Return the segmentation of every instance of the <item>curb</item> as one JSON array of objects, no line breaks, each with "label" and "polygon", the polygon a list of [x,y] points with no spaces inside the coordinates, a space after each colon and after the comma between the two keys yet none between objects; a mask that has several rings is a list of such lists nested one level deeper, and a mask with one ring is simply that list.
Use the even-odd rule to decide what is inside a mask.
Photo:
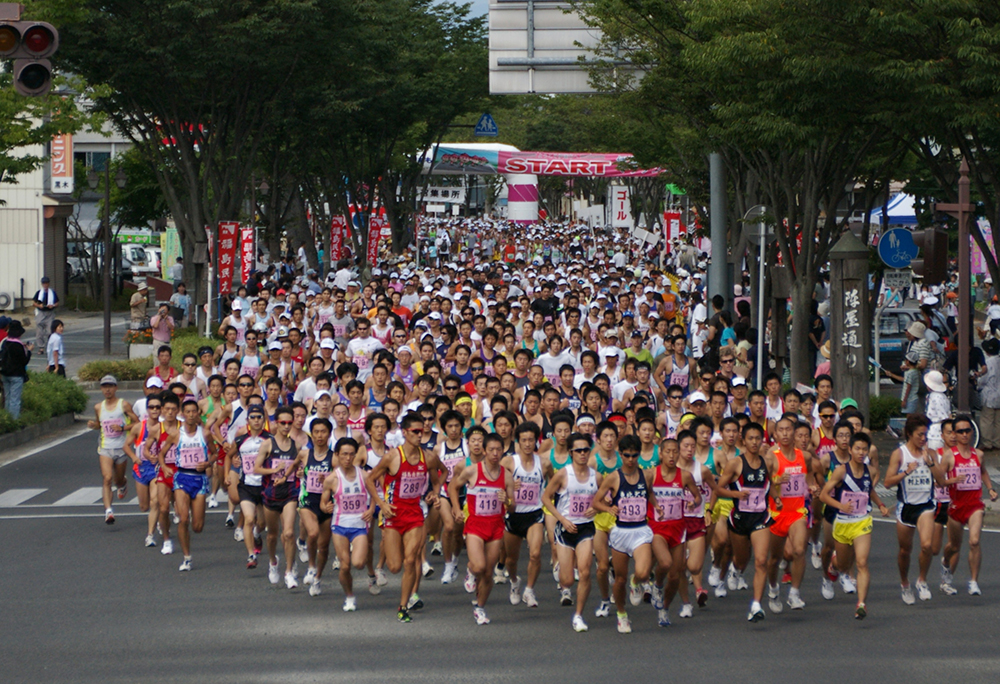
[{"label": "curb", "polygon": [[62,429],[72,426],[76,421],[75,413],[67,413],[48,420],[40,424],[33,425],[16,432],[0,436],[0,453],[13,448],[23,445],[56,430]]},{"label": "curb", "polygon": [[[136,390],[143,390],[145,387],[145,381],[120,381],[117,386],[119,390],[131,391]],[[81,389],[89,391],[100,390],[101,387],[99,381],[82,381],[74,378],[74,381]]]}]

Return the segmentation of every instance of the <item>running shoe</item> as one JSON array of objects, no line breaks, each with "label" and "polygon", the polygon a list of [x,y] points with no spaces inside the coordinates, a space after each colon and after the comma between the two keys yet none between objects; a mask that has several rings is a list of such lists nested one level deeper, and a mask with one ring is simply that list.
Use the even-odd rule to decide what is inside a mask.
[{"label": "running shoe", "polygon": [[298,587],[298,582],[295,576],[294,572],[286,572],[284,577],[286,588],[290,589],[294,589]]},{"label": "running shoe", "polygon": [[368,590],[371,595],[379,595],[381,591],[381,587],[378,585],[376,576],[369,576],[368,581]]},{"label": "running shoe", "polygon": [[339,558],[335,557],[332,562],[331,566],[334,571],[339,571],[341,566],[341,562],[340,562]]},{"label": "running shoe", "polygon": [[941,584],[953,584],[954,578],[952,573],[949,568],[946,567],[942,561],[941,567]]},{"label": "running shoe", "polygon": [[115,522],[115,518],[112,509],[107,509],[105,517],[105,523],[112,526]]},{"label": "running shoe", "polygon": [[802,599],[797,591],[792,593],[790,590],[788,597],[788,603],[789,607],[793,610],[803,610],[806,604]]},{"label": "running shoe", "polygon": [[499,565],[495,567],[493,576],[494,584],[506,584],[508,581],[508,574],[506,570]]},{"label": "running shoe", "polygon": [[643,596],[643,589],[642,585],[636,584],[633,576],[629,583],[629,603],[633,606],[637,606],[642,602]]},{"label": "running shoe", "polygon": [[921,601],[926,601],[931,600],[932,596],[928,584],[924,581],[917,581],[916,586],[917,594]]},{"label": "running shoe", "polygon": [[902,601],[907,605],[912,605],[915,603],[915,599],[913,591],[910,585],[901,585],[901,593]]},{"label": "running shoe", "polygon": [[412,619],[407,610],[403,608],[400,608],[397,613],[397,620],[402,623],[411,623]]},{"label": "running shoe", "polygon": [[707,604],[708,596],[708,592],[703,588],[697,591],[697,603],[699,607],[703,607]]},{"label": "running shoe", "polygon": [[692,604],[683,604],[679,612],[679,617],[684,618],[693,618],[693,608]]},{"label": "running shoe", "polygon": [[642,584],[642,601],[646,603],[651,603],[652,597],[652,587],[653,583],[651,581],[647,581]]},{"label": "running shoe", "polygon": [[305,585],[311,585],[315,581],[317,572],[315,568],[309,568],[303,578],[302,583]]},{"label": "running shoe", "polygon": [[207,507],[211,509],[217,508],[219,504],[215,495],[215,494],[210,495],[208,500]]},{"label": "running shoe", "polygon": [[571,591],[569,588],[560,588],[560,606],[573,606],[573,601]]},{"label": "running shoe", "polygon": [[353,596],[346,597],[342,608],[343,612],[355,612],[357,609],[356,598]]},{"label": "running shoe", "polygon": [[[723,598],[728,595],[727,582],[723,581],[715,586],[714,594],[716,598]],[[700,593],[699,598],[700,600]]]},{"label": "running shoe", "polygon": [[749,590],[749,585],[741,573],[738,577],[738,583],[737,590],[742,591]]},{"label": "running shoe", "polygon": [[768,587],[768,605],[772,613],[777,614],[783,612],[783,606],[780,599],[780,586],[773,586],[769,584]]},{"label": "running shoe", "polygon": [[254,553],[260,556],[263,546],[263,541],[259,535],[255,535],[253,539]]},{"label": "running shoe", "polygon": [[712,565],[708,579],[708,584],[713,587],[717,586],[720,582],[720,569]]},{"label": "running shoe", "polygon": [[435,541],[432,546],[431,553],[432,556],[439,556],[443,554],[442,543],[439,541]]},{"label": "running shoe", "polygon": [[601,618],[608,617],[610,613],[610,602],[606,600],[601,600],[598,607],[595,611],[595,617]]},{"label": "running shoe", "polygon": [[969,580],[968,585],[968,594],[971,596],[978,596],[982,594],[981,590],[976,580]]},{"label": "running shoe", "polygon": [[322,591],[321,584],[321,580],[316,579],[309,585],[309,595],[313,597],[321,595]]},{"label": "running shoe", "polygon": [[828,578],[824,576],[821,581],[821,595],[826,600],[833,600],[835,597],[835,592],[833,583]]},{"label": "running shoe", "polygon": [[552,571],[553,578],[556,583],[560,582],[559,581],[559,573],[560,565],[557,561],[553,566]]},{"label": "running shoe", "polygon": [[442,584],[450,584],[456,580],[458,576],[457,568],[455,563],[446,563],[442,574],[441,581]]},{"label": "running shoe", "polygon": [[484,608],[476,606],[473,612],[477,625],[483,626],[484,625],[488,625],[490,621],[484,609]]},{"label": "running shoe", "polygon": [[811,546],[811,563],[814,569],[820,570],[822,566],[821,545],[817,543],[813,543]]},{"label": "running shoe", "polygon": [[663,627],[668,627],[672,624],[669,618],[668,611],[662,608],[657,609],[658,622],[658,626]]},{"label": "running shoe", "polygon": [[738,586],[738,578],[739,574],[736,570],[734,566],[730,564],[725,583],[728,591],[736,591]]},{"label": "running shoe", "polygon": [[572,622],[572,626],[575,632],[584,632],[588,631],[588,627],[581,615],[574,615]]},{"label": "running shoe", "polygon": [[192,568],[191,558],[185,558],[179,567],[179,571],[183,572],[190,571]]},{"label": "running shoe", "polygon": [[255,569],[258,565],[257,554],[250,554],[247,559],[246,568],[249,570]]},{"label": "running shoe", "polygon": [[464,588],[466,592],[471,594],[476,591],[476,580],[473,574],[467,570],[466,576],[464,582]]},{"label": "running shoe", "polygon": [[842,590],[846,594],[851,594],[856,593],[856,582],[846,573],[840,575],[839,579]]},{"label": "running shoe", "polygon": [[529,607],[538,607],[537,599],[532,588],[530,587],[526,587],[523,592],[522,596],[524,604]]},{"label": "running shoe", "polygon": [[296,544],[298,552],[298,556],[299,562],[303,563],[307,563],[309,559],[308,554],[308,548],[307,544],[300,539],[296,539]]},{"label": "running shoe", "polygon": [[420,598],[418,593],[414,592],[411,596],[408,602],[407,607],[408,610],[419,610],[424,607],[424,603]]},{"label": "running shoe", "polygon": [[171,555],[173,552],[173,547],[172,540],[166,539],[163,543],[161,550],[161,555]]},{"label": "running shoe", "polygon": [[428,578],[432,576],[435,572],[433,568],[425,559],[422,564],[421,572],[423,577]]},{"label": "running shoe", "polygon": [[118,488],[117,493],[117,499],[121,500],[125,499],[127,495],[127,480],[122,486]]},{"label": "running shoe", "polygon": [[748,616],[748,621],[756,623],[765,619],[765,614],[761,606],[758,602],[754,601],[751,606]]},{"label": "running shoe", "polygon": [[951,583],[946,583],[942,582],[939,586],[939,591],[943,594],[951,596],[955,595],[959,592]]},{"label": "running shoe", "polygon": [[629,618],[623,614],[619,614],[617,617],[617,629],[618,633],[623,634],[628,634],[632,632],[631,624]]},{"label": "running shoe", "polygon": [[149,534],[145,537],[144,546],[147,547],[155,547],[156,543],[155,538],[153,534]]},{"label": "running shoe", "polygon": [[522,579],[518,577],[518,579],[510,582],[510,590],[509,599],[511,604],[516,606],[520,604],[522,600],[522,595],[521,591]]},{"label": "running shoe", "polygon": [[242,528],[236,528],[233,535],[235,542],[243,542],[245,538],[244,532]]},{"label": "running shoe", "polygon": [[867,614],[865,604],[858,602],[855,615],[855,619],[860,620],[864,620]]},{"label": "running shoe", "polygon": [[654,583],[651,588],[651,604],[654,609],[659,610],[663,610],[663,589]]},{"label": "running shoe", "polygon": [[180,521],[179,517],[175,511],[173,514],[172,512],[172,522],[174,525],[178,525]]},{"label": "running shoe", "polygon": [[268,575],[268,579],[271,585],[275,585],[279,584],[281,577],[279,568],[277,563],[269,566]]},{"label": "running shoe", "polygon": [[229,528],[233,528],[235,526],[235,522],[234,517],[232,514],[228,514],[225,523],[225,527]]},{"label": "running shoe", "polygon": [[790,572],[784,571],[781,577],[781,584],[791,584],[792,578]]},{"label": "running shoe", "polygon": [[388,582],[387,577],[383,568],[375,568],[375,574],[377,585],[380,587],[386,586]]}]

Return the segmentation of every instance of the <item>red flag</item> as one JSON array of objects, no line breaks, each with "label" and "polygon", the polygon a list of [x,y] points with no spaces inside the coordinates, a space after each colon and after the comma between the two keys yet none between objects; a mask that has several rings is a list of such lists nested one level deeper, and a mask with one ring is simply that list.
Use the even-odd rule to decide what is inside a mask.
[{"label": "red flag", "polygon": [[250,274],[255,265],[254,227],[250,226],[242,226],[240,230],[240,259],[241,263],[240,280],[241,284],[246,284],[250,278]]},{"label": "red flag", "polygon": [[238,222],[219,222],[219,229],[218,273],[220,294],[230,294],[232,287],[236,255]]},{"label": "red flag", "polygon": [[369,222],[369,236],[367,258],[369,267],[374,268],[377,266],[379,242],[382,234],[383,226],[385,222],[382,218],[372,216]]},{"label": "red flag", "polygon": [[341,215],[332,216],[331,233],[331,260],[335,262],[343,258],[344,254],[344,243],[347,237],[347,220],[345,216]]}]

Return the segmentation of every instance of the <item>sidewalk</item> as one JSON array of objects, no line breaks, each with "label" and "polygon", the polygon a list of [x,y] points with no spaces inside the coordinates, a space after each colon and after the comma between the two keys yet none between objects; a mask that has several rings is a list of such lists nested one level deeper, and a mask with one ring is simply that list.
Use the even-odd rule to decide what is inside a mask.
[{"label": "sidewalk", "polygon": [[[66,375],[70,378],[76,377],[79,370],[86,363],[96,360],[123,360],[127,358],[127,347],[123,340],[126,325],[123,318],[127,314],[123,312],[112,312],[111,331],[111,355],[105,356],[103,352],[103,336],[104,324],[102,312],[78,312],[60,309],[55,317],[65,324],[64,340]],[[46,364],[45,349],[33,349],[29,370],[37,372],[44,371]],[[17,318],[31,322],[26,327],[25,341],[34,341],[35,337],[34,317],[28,314]]]}]

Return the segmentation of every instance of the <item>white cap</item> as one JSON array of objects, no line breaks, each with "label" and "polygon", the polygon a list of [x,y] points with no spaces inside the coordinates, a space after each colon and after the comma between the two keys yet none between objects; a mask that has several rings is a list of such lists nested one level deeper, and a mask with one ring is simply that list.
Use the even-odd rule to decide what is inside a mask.
[{"label": "white cap", "polygon": [[431,320],[435,320],[439,321],[443,318],[439,312],[430,312],[427,317]]},{"label": "white cap", "polygon": [[319,390],[314,398],[314,400],[318,400],[322,397],[324,396],[333,398],[332,397],[331,393],[327,390],[323,389],[324,390]]},{"label": "white cap", "polygon": [[164,386],[163,381],[158,377],[154,376],[149,378],[146,382],[146,388],[163,388]]},{"label": "white cap", "polygon": [[699,401],[703,402],[707,402],[708,400],[707,396],[701,391],[696,391],[689,395],[688,400],[689,405]]},{"label": "white cap", "polygon": [[324,338],[320,343],[320,349],[336,349],[336,344],[334,340],[330,338]]},{"label": "white cap", "polygon": [[273,350],[280,351],[282,347],[281,343],[276,340],[269,343],[267,347],[268,352]]},{"label": "white cap", "polygon": [[746,386],[746,380],[742,376],[736,375],[731,379],[731,386],[735,387],[738,386]]},{"label": "white cap", "polygon": [[616,348],[609,347],[601,350],[601,356],[606,358],[615,357],[619,356],[618,352]]},{"label": "white cap", "polygon": [[231,310],[236,311],[241,311],[243,307],[242,305],[242,301],[237,299],[238,300],[234,300],[231,304]]}]

